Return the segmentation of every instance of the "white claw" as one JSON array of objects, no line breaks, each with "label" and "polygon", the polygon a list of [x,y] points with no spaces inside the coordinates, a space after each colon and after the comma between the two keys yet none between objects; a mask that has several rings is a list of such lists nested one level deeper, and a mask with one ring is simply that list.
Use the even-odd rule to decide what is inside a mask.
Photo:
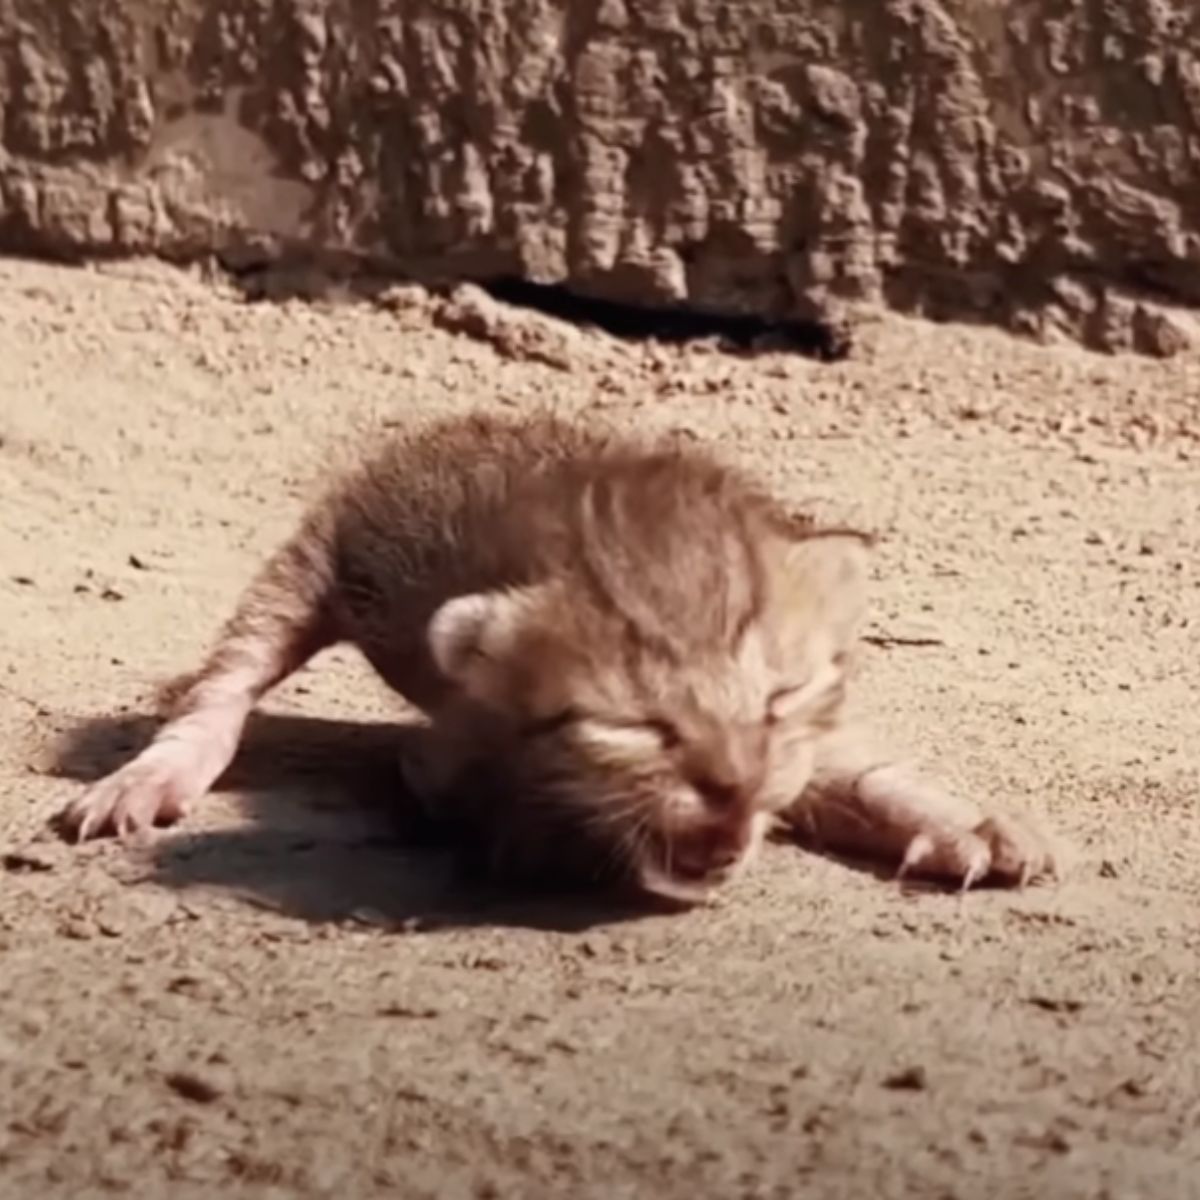
[{"label": "white claw", "polygon": [[985,876],[990,866],[990,857],[981,853],[974,857],[963,877],[960,894],[964,895],[981,879]]},{"label": "white claw", "polygon": [[75,840],[77,844],[82,844],[88,840],[98,819],[96,815],[93,811],[88,811],[77,827],[76,831]]},{"label": "white claw", "polygon": [[933,853],[935,846],[932,838],[925,834],[918,834],[909,842],[895,877],[897,881],[902,880],[905,876]]}]

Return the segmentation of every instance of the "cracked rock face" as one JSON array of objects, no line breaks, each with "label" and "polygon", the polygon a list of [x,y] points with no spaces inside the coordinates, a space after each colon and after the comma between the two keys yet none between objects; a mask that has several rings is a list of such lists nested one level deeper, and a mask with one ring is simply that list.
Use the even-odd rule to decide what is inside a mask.
[{"label": "cracked rock face", "polygon": [[178,259],[216,253],[234,269],[301,254],[375,264],[428,280],[516,276],[622,302],[825,320],[863,304],[996,322],[1042,337],[1067,336],[1099,348],[1171,355],[1191,341],[1191,308],[1200,308],[1200,7],[1187,0],[527,0],[59,0],[0,0],[0,249],[55,255],[154,253]]}]

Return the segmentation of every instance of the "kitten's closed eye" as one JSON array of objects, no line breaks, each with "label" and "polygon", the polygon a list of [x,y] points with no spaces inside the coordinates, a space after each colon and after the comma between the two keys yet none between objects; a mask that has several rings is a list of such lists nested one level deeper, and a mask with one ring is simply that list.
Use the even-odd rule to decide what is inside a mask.
[{"label": "kitten's closed eye", "polygon": [[552,735],[571,725],[583,719],[576,709],[566,708],[546,716],[533,719],[524,724],[520,729],[520,734],[527,739],[532,739]]},{"label": "kitten's closed eye", "polygon": [[590,717],[580,720],[578,727],[581,737],[593,745],[619,752],[641,754],[657,753],[677,746],[682,739],[673,725],[662,719],[627,720],[602,717]]},{"label": "kitten's closed eye", "polygon": [[553,735],[569,729],[576,733],[580,739],[594,746],[627,753],[651,753],[673,748],[681,742],[681,735],[669,721],[659,718],[626,718],[590,713],[573,708],[566,708],[557,713],[529,722],[522,731],[525,737],[534,738]]},{"label": "kitten's closed eye", "polygon": [[772,692],[768,698],[764,720],[767,725],[774,725],[785,719],[800,707],[806,690],[804,684],[799,686],[780,688]]},{"label": "kitten's closed eye", "polygon": [[665,749],[670,749],[679,745],[682,741],[682,737],[677,728],[667,719],[655,718],[636,723],[635,727],[657,738],[661,746]]},{"label": "kitten's closed eye", "polygon": [[835,660],[824,665],[802,682],[777,688],[768,698],[765,719],[767,724],[771,725],[797,717],[806,709],[824,700],[830,690],[836,687],[842,678],[842,671],[839,661]]}]

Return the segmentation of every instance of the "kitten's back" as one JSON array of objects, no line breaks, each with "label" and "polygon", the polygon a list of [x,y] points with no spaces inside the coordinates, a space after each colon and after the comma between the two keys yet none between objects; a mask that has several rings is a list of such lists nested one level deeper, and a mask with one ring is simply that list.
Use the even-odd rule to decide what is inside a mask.
[{"label": "kitten's back", "polygon": [[643,636],[676,646],[681,655],[690,647],[725,643],[754,618],[762,598],[761,544],[768,532],[793,532],[801,526],[736,473],[692,446],[620,436],[606,426],[589,428],[541,414],[520,419],[478,416],[438,423],[381,449],[342,487],[332,503],[331,537],[336,583],[347,631],[388,679],[427,667],[422,632],[435,609],[450,596],[525,585],[553,577],[565,580],[592,608],[618,616]]}]

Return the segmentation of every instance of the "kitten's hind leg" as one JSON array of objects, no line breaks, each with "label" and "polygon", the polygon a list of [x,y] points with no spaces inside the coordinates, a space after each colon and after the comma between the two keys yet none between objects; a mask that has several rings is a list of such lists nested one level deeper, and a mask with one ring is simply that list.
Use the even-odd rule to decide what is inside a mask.
[{"label": "kitten's hind leg", "polygon": [[964,890],[984,880],[1015,887],[1058,873],[1055,855],[1046,837],[1015,816],[989,813],[965,797],[947,790],[896,761],[878,754],[860,729],[845,728],[830,734],[819,744],[815,769],[808,787],[784,818],[801,838],[818,848],[894,863],[899,875],[912,874],[958,884]]},{"label": "kitten's hind leg", "polygon": [[328,607],[331,573],[327,544],[316,530],[307,527],[269,560],[247,589],[204,666],[176,691],[178,697],[169,703],[168,718],[149,745],[131,761],[94,784],[57,816],[65,834],[81,841],[112,832],[124,838],[157,824],[173,823],[212,786],[232,760],[250,712],[263,695],[337,637]]}]

